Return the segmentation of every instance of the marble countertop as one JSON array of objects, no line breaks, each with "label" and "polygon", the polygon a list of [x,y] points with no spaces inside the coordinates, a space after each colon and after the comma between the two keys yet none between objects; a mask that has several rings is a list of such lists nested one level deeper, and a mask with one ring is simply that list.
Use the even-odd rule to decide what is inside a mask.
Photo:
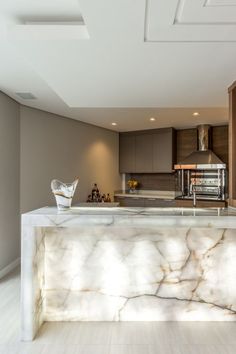
[{"label": "marble countertop", "polygon": [[22,215],[21,250],[21,340],[32,340],[44,321],[236,321],[236,209],[146,208],[107,208],[75,207],[65,212],[58,212],[55,207],[47,207]]},{"label": "marble countertop", "polygon": [[[42,265],[42,276],[38,279],[41,286],[42,316],[45,321],[134,321],[187,320],[236,321],[236,288],[235,284],[236,266],[236,230],[229,229],[169,228],[165,229],[154,227],[140,230],[131,225],[121,232],[118,227],[108,225],[108,227],[48,228],[40,231],[36,230],[38,244],[42,245],[39,258],[34,257],[33,262],[38,261],[38,265]],[[29,284],[26,277],[26,293]]]},{"label": "marble countertop", "polygon": [[80,202],[82,203],[78,203],[74,205],[74,207],[78,207],[95,208],[97,207],[102,208],[108,208],[119,207],[119,203],[117,202],[97,202],[99,203],[95,202]]},{"label": "marble countertop", "polygon": [[236,217],[236,208],[188,208],[182,207],[160,208],[156,207],[152,208],[138,207],[112,207],[114,208],[106,207],[101,208],[95,206],[92,208],[84,206],[75,206],[66,211],[60,211],[55,207],[45,207],[31,211],[22,215],[71,215],[73,216],[78,215],[115,215],[144,216],[169,216],[182,217],[191,216],[198,217],[204,216],[208,217],[212,216],[223,217],[227,217],[232,216]]},{"label": "marble countertop", "polygon": [[22,215],[22,220],[23,224],[28,224],[38,226],[64,226],[69,227],[79,225],[116,225],[120,227],[125,227],[131,224],[135,224],[135,227],[153,227],[154,225],[160,227],[213,227],[218,228],[225,227],[236,228],[236,209],[232,208],[160,208],[116,207],[112,208],[86,207],[73,207],[67,211],[58,211],[56,207],[45,207]]},{"label": "marble countertop", "polygon": [[129,190],[125,191],[119,190],[121,191],[115,191],[114,196],[119,197],[123,197],[142,198],[161,199],[165,199],[172,200],[176,198],[179,194],[179,192],[172,191],[168,191],[148,190],[138,190],[134,193],[129,193]]}]

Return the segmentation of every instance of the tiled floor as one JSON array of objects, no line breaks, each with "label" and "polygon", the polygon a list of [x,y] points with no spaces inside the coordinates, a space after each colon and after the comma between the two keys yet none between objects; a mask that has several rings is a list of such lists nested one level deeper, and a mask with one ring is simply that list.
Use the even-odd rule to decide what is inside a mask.
[{"label": "tiled floor", "polygon": [[0,354],[236,354],[236,323],[224,322],[134,322],[112,323],[108,322],[58,323],[45,323],[42,327],[35,341],[27,343],[20,342],[19,337],[20,321],[19,317],[20,311],[20,279],[19,269],[0,281]]}]

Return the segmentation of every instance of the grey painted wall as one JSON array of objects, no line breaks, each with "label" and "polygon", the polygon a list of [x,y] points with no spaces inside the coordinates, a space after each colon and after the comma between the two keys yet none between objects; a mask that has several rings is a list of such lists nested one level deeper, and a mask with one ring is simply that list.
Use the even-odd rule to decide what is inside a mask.
[{"label": "grey painted wall", "polygon": [[113,194],[114,189],[120,189],[121,181],[118,169],[119,138],[117,133],[35,109],[20,105],[0,91],[0,271],[20,256],[20,212],[24,212],[47,205],[55,205],[55,201],[50,189],[50,183],[53,178],[57,178],[63,181],[72,181],[79,176],[79,182],[74,201],[85,201],[93,183],[97,182],[101,190]]},{"label": "grey painted wall", "polygon": [[119,140],[118,133],[114,132],[49,113],[28,107],[21,106],[21,166],[20,170],[21,178],[21,211],[24,212],[47,205],[56,205],[50,189],[50,182],[54,177],[65,182],[72,182],[78,175],[79,181],[76,193],[74,197],[74,202],[79,201],[85,201],[93,183],[97,181],[100,191],[113,193],[115,189],[120,189],[121,181],[118,169]]},{"label": "grey painted wall", "polygon": [[20,224],[19,205],[20,185],[19,181],[20,175],[20,137],[19,133],[20,125],[20,105],[0,91],[0,270],[4,268],[19,257],[20,251]]}]

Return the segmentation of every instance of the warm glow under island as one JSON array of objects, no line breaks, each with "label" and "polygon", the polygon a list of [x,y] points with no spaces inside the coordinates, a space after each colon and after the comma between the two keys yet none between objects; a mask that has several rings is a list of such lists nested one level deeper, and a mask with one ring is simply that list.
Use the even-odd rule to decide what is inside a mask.
[{"label": "warm glow under island", "polygon": [[236,212],[232,209],[203,209],[165,208],[73,208],[65,212],[58,212],[56,208],[47,207],[22,215],[22,340],[33,340],[43,321],[236,321]]}]

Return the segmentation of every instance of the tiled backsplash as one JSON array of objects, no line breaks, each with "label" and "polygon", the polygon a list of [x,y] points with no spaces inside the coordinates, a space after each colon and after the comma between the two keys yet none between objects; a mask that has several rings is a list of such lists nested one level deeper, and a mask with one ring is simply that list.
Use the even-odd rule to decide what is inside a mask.
[{"label": "tiled backsplash", "polygon": [[127,174],[126,177],[126,183],[130,177],[134,178],[140,183],[139,187],[140,189],[149,190],[159,190],[164,191],[166,190],[171,191],[175,191],[176,187],[176,178],[175,173],[171,174],[147,174],[143,173],[145,174]]}]

